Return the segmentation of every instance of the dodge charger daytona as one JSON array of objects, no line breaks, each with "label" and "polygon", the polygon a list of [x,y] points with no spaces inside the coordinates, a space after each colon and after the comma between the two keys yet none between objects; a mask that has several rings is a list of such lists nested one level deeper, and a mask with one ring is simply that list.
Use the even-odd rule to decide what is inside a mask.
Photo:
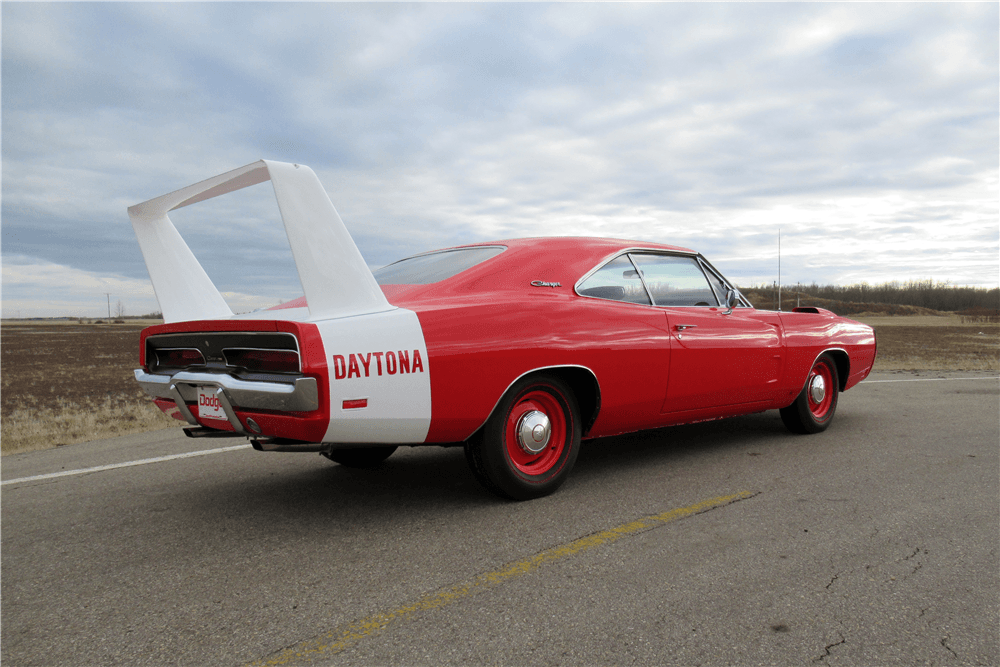
[{"label": "dodge charger daytona", "polygon": [[[189,437],[244,436],[260,451],[318,452],[340,465],[362,467],[380,464],[401,445],[463,446],[472,474],[495,495],[522,500],[553,493],[567,478],[579,453],[581,440],[776,409],[790,431],[815,434],[831,425],[840,395],[869,375],[877,345],[872,328],[819,308],[796,308],[789,312],[757,310],[703,255],[685,248],[641,241],[563,237],[501,240],[421,253],[371,272],[313,170],[301,165],[263,160],[128,208],[165,322],[142,331],[137,381],[161,409],[185,423]],[[305,296],[297,300],[250,314],[234,315],[167,215],[170,211],[270,180]]]}]

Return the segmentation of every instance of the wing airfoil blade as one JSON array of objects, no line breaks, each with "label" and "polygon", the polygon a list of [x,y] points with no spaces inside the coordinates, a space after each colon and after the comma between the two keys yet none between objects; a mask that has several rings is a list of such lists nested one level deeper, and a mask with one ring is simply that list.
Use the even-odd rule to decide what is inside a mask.
[{"label": "wing airfoil blade", "polygon": [[312,170],[302,165],[262,160],[133,206],[128,210],[165,322],[226,318],[234,315],[167,215],[169,211],[271,180],[312,321],[386,311],[393,308],[387,301],[320,182]]}]

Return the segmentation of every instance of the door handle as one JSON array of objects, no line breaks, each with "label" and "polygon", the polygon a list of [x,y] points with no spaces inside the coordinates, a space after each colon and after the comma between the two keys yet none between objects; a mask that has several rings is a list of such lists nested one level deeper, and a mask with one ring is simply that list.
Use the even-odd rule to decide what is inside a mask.
[{"label": "door handle", "polygon": [[697,325],[689,324],[678,324],[674,326],[677,331],[682,331],[693,328],[697,328]]}]

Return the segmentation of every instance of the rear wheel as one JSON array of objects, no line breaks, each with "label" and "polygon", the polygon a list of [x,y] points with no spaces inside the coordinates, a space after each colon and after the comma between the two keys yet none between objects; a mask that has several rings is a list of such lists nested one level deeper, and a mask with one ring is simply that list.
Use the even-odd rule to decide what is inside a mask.
[{"label": "rear wheel", "polygon": [[839,393],[839,384],[837,368],[831,355],[823,354],[817,359],[809,373],[803,390],[792,404],[780,410],[781,418],[788,429],[796,433],[816,433],[826,430],[832,420],[836,410]]},{"label": "rear wheel", "polygon": [[465,446],[466,457],[475,476],[486,488],[500,496],[516,500],[525,500],[544,496],[553,492],[565,481],[578,455],[581,436],[579,409],[574,394],[563,381],[551,375],[539,375],[520,380],[508,390],[484,426]]},{"label": "rear wheel", "polygon": [[362,448],[342,449],[323,453],[323,456],[341,465],[354,468],[366,468],[373,467],[381,463],[394,453],[398,446],[385,446]]}]

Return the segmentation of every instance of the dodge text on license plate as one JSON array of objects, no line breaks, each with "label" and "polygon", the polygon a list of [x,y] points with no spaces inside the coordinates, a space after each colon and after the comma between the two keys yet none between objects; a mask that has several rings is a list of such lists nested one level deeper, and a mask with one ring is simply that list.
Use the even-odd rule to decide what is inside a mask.
[{"label": "dodge text on license plate", "polygon": [[211,387],[199,387],[198,404],[199,416],[204,418],[228,420],[216,393],[216,389]]}]

